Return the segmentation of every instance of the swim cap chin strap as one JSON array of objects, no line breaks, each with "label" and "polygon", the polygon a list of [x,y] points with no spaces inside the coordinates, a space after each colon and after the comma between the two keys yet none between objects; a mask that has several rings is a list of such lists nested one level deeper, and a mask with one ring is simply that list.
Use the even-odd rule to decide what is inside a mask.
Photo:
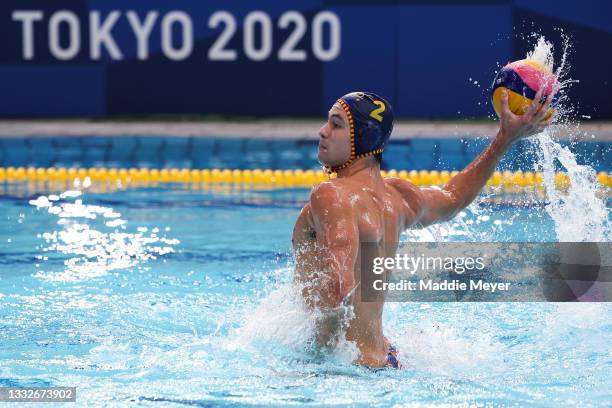
[{"label": "swim cap chin strap", "polygon": [[336,166],[324,166],[325,171],[329,174],[336,172],[347,167],[355,161],[362,158],[378,154],[383,152],[386,143],[390,136],[393,126],[393,112],[391,106],[387,101],[375,94],[364,92],[354,92],[348,94],[337,100],[337,102],[347,115],[350,134],[351,146],[351,154],[349,159],[343,164]]}]

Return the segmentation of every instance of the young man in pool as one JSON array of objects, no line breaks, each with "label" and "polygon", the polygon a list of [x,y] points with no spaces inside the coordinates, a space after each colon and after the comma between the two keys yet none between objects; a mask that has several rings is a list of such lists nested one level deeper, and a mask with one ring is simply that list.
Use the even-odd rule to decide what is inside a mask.
[{"label": "young man in pool", "polygon": [[[341,97],[329,110],[327,122],[319,130],[319,161],[331,172],[336,172],[338,176],[314,187],[295,224],[292,240],[296,259],[295,282],[303,288],[302,292],[306,305],[318,315],[317,344],[322,347],[333,347],[340,330],[345,330],[346,340],[355,342],[361,354],[355,362],[368,367],[400,367],[396,350],[383,334],[382,319],[384,298],[377,302],[362,302],[360,285],[361,265],[371,265],[374,257],[394,257],[400,235],[405,229],[425,227],[434,223],[450,220],[473,201],[492,174],[498,162],[515,141],[542,131],[553,120],[545,118],[551,99],[545,100],[541,91],[536,94],[535,101],[522,116],[517,116],[509,110],[507,94],[502,95],[502,108],[499,131],[488,147],[481,152],[477,158],[443,187],[418,188],[408,181],[392,177],[382,178],[380,171],[381,155],[393,129],[393,112],[389,103],[378,95],[365,92],[354,92]],[[375,250],[362,254],[360,248],[361,242],[376,243]],[[353,314],[346,319],[342,318],[343,305],[353,305]]]}]

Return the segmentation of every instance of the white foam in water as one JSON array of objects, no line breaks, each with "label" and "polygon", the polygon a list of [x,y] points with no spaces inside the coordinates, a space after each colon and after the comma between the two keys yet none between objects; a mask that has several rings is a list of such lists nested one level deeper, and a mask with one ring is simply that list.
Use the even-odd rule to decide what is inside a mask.
[{"label": "white foam in water", "polygon": [[[459,328],[449,324],[432,323],[431,315],[427,315],[403,331],[394,341],[400,351],[400,359],[406,368],[412,368],[442,375],[457,377],[467,377],[475,370],[480,370],[481,374],[486,370],[489,374],[497,369],[503,369],[503,357],[504,346],[485,332],[470,336],[461,333]],[[480,322],[472,320],[475,324]]]},{"label": "white foam in water", "polygon": [[306,348],[309,340],[315,332],[315,316],[308,311],[297,288],[293,284],[287,283],[279,286],[263,299],[254,311],[247,314],[244,323],[228,337],[227,348],[232,349],[250,349],[272,341],[272,346],[279,345],[297,349]]},{"label": "white foam in water", "polygon": [[552,73],[554,69],[553,44],[548,42],[543,36],[539,37],[536,45],[532,51],[527,53],[526,58],[535,60],[539,62]]},{"label": "white foam in water", "polygon": [[[554,140],[553,135],[563,132],[570,132],[572,127],[571,123],[564,123],[572,112],[572,108],[564,98],[564,90],[577,80],[565,79],[568,73],[567,58],[569,47],[569,39],[564,37],[563,52],[560,64],[555,70],[554,64],[553,45],[541,36],[538,40],[534,50],[527,54],[527,58],[533,59],[541,63],[557,76],[559,83],[558,91],[561,95],[555,107],[557,111],[555,121],[563,123],[546,130],[535,137],[535,145],[539,154],[539,161],[538,165],[544,173],[544,182],[549,202],[546,207],[546,211],[554,221],[558,242],[606,242],[610,237],[610,227],[604,194],[598,194],[601,188],[597,180],[596,173],[592,167],[578,164],[575,156],[569,148],[561,146],[558,142]],[[568,175],[571,181],[571,185],[566,193],[559,192],[555,186],[555,159],[559,162]]]},{"label": "white foam in water", "polygon": [[[598,198],[600,187],[597,180],[596,173],[590,166],[577,164],[575,156],[569,149],[554,141],[548,132],[543,132],[538,138],[539,146],[541,153],[541,162],[544,178],[544,182],[549,202],[546,206],[546,211],[554,221],[558,241],[563,242],[603,242],[607,241],[610,228],[604,194]],[[555,159],[557,159],[567,172],[571,182],[567,193],[562,193],[555,188]]]},{"label": "white foam in water", "polygon": [[[225,341],[225,347],[230,350],[248,350],[261,352],[270,349],[282,354],[278,347],[284,347],[288,350],[300,353],[310,349],[316,333],[317,322],[320,316],[315,312],[309,311],[303,300],[301,289],[292,283],[285,283],[280,285],[268,294],[264,298],[254,310],[245,314],[244,320],[240,326],[230,332]],[[358,350],[355,344],[346,340],[341,332],[332,356],[331,358],[349,364],[358,357]],[[283,272],[293,273],[293,267],[283,268]],[[346,315],[350,316],[352,310],[347,310]]]},{"label": "white foam in water", "polygon": [[[579,124],[570,122],[573,109],[566,98],[565,89],[577,80],[565,79],[569,71],[567,60],[569,45],[569,37],[564,37],[562,58],[558,66],[554,72],[558,79],[560,96],[555,107],[556,111],[555,122],[560,123],[550,127],[535,137],[534,144],[539,155],[538,167],[542,170],[548,202],[545,209],[554,222],[557,242],[606,242],[612,239],[612,227],[609,220],[609,211],[606,207],[607,195],[597,181],[596,172],[591,166],[578,164],[574,153],[554,140],[554,136],[564,132],[571,134],[573,128],[578,128]],[[542,342],[557,341],[568,327],[575,327],[576,322],[582,328],[595,327],[607,311],[607,306],[602,304],[572,303],[556,303],[556,312],[547,318],[548,324]],[[531,58],[543,64],[552,71],[554,67],[553,45],[541,36],[532,52],[528,53],[527,58]],[[558,191],[555,186],[555,173],[557,160],[572,181],[567,192]],[[596,284],[590,289],[595,290]]]}]

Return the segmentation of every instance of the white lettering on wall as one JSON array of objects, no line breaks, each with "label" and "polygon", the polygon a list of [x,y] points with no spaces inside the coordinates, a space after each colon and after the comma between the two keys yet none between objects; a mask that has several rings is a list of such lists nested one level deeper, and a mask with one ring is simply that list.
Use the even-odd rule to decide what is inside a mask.
[{"label": "white lettering on wall", "polygon": [[[265,12],[259,11],[253,11],[246,16],[244,23],[243,37],[245,54],[252,60],[257,61],[262,61],[269,57],[272,50],[272,22],[269,16]],[[259,48],[256,45],[256,32],[259,31],[261,39]]]},{"label": "white lettering on wall", "polygon": [[101,25],[100,22],[100,13],[96,11],[92,11],[90,14],[90,54],[92,59],[97,60],[101,59],[101,45],[103,44],[112,58],[116,60],[122,59],[122,54],[111,34],[111,31],[114,25],[120,16],[120,12],[116,10],[112,10],[108,15]]},{"label": "white lettering on wall", "polygon": [[282,14],[278,23],[279,28],[284,29],[288,28],[292,24],[294,25],[294,29],[279,50],[278,55],[279,60],[292,61],[305,61],[307,57],[306,51],[296,49],[297,45],[307,31],[307,25],[305,17],[301,13],[294,11],[289,11]]},{"label": "white lettering on wall", "polygon": [[34,56],[34,22],[44,19],[42,11],[36,10],[15,10],[12,14],[12,21],[21,21],[22,25],[22,55],[25,60],[31,60]]},{"label": "white lettering on wall", "polygon": [[127,11],[127,18],[133,30],[137,40],[137,51],[138,59],[143,60],[147,60],[149,53],[149,49],[148,45],[149,37],[159,13],[156,11],[149,11],[146,16],[144,23],[141,23],[136,12],[134,11]]},{"label": "white lettering on wall", "polygon": [[236,21],[232,14],[226,11],[217,11],[211,15],[208,21],[208,28],[216,29],[220,24],[224,24],[224,29],[221,34],[213,44],[209,50],[208,57],[211,60],[228,61],[237,60],[237,51],[230,49],[226,49],[225,47],[232,37],[236,30]]},{"label": "white lettering on wall", "polygon": [[[193,30],[191,18],[185,13],[181,11],[172,11],[165,15],[162,21],[162,50],[166,57],[173,60],[182,60],[186,58],[191,54],[193,47]],[[179,48],[174,48],[172,38],[172,25],[176,23],[182,27],[182,46]]]},{"label": "white lettering on wall", "polygon": [[[62,10],[53,14],[49,21],[49,47],[52,55],[56,58],[62,60],[68,60],[74,58],[78,53],[80,49],[80,24],[78,18],[73,12],[66,10]],[[60,40],[60,24],[67,24],[69,35],[68,47],[62,47]]]},{"label": "white lettering on wall", "polygon": [[[47,22],[49,52],[58,60],[71,60],[79,54],[82,40],[88,41],[90,59],[96,61],[101,60],[104,49],[113,60],[124,59],[122,49],[135,49],[124,41],[136,41],[136,56],[140,61],[149,59],[151,34],[158,23],[161,36],[161,52],[166,58],[176,61],[184,60],[192,55],[194,44],[194,31],[192,19],[187,13],[175,9],[163,15],[155,10],[148,10],[142,19],[135,10],[112,10],[105,15],[95,9],[89,12],[82,31],[78,14],[68,10],[59,10],[52,13]],[[290,10],[285,12],[276,20],[267,12],[258,10],[247,13],[240,28],[234,15],[228,11],[221,10],[213,12],[208,20],[208,29],[221,29],[214,39],[207,53],[209,61],[238,61],[239,49],[243,50],[245,59],[253,61],[263,61],[271,59],[275,40],[280,42],[276,56],[278,61],[306,61],[309,57],[308,51],[299,47],[310,28],[310,44],[312,56],[321,61],[335,60],[341,51],[341,22],[338,16],[330,11],[321,11],[312,16],[310,27],[306,18],[301,12]],[[36,31],[35,23],[46,18],[42,10],[13,10],[11,19],[21,25],[22,54],[23,60],[32,60],[35,56]],[[123,34],[127,22],[135,36],[113,37],[113,29],[119,25]],[[235,38],[235,34],[241,27],[242,39]],[[286,31],[286,35],[278,31]]]},{"label": "white lettering on wall", "polygon": [[[329,61],[335,59],[338,55],[340,51],[340,20],[334,12],[324,11],[317,14],[314,18],[312,24],[312,47],[314,55],[319,59],[323,61]],[[330,43],[329,48],[325,49],[323,45],[323,28],[324,24],[328,24],[330,31]]]}]

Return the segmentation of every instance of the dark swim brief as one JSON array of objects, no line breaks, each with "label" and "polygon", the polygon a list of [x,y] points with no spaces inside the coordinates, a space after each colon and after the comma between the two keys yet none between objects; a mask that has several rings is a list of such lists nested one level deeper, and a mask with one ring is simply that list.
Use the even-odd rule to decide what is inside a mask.
[{"label": "dark swim brief", "polygon": [[398,352],[396,348],[392,345],[389,345],[387,357],[387,364],[384,366],[387,368],[393,368],[400,369],[401,365],[397,357],[399,353]]}]

